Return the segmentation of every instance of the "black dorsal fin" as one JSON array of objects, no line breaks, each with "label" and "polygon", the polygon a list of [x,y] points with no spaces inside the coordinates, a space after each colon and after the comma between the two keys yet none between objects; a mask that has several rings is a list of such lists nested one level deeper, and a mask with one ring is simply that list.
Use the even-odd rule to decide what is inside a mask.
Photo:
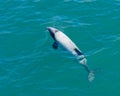
[{"label": "black dorsal fin", "polygon": [[74,50],[77,54],[78,55],[83,55],[82,51],[81,53],[76,47]]}]

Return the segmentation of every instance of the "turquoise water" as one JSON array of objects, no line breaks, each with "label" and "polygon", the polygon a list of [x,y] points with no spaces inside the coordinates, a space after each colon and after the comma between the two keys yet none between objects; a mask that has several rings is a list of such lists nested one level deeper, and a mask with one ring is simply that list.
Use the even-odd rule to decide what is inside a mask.
[{"label": "turquoise water", "polygon": [[[120,96],[120,59],[120,0],[111,0],[107,1],[103,0],[0,0],[0,96],[105,96]],[[63,50],[59,48],[58,50],[54,50],[51,45],[52,45],[53,41],[45,28],[49,26],[55,27],[62,31],[69,36],[84,53],[86,56],[88,61],[88,65],[93,69],[100,69],[95,75],[95,79],[91,84],[87,79],[87,74],[85,70],[80,66],[75,58]]]}]

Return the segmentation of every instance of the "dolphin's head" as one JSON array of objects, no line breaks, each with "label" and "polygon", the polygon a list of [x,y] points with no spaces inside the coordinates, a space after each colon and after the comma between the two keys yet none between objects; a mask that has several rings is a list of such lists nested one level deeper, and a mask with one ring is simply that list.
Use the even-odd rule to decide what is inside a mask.
[{"label": "dolphin's head", "polygon": [[55,40],[55,33],[59,32],[59,30],[55,28],[51,27],[47,27],[47,29],[54,40]]},{"label": "dolphin's head", "polygon": [[50,33],[54,34],[59,31],[58,29],[51,27],[47,27],[47,29]]}]

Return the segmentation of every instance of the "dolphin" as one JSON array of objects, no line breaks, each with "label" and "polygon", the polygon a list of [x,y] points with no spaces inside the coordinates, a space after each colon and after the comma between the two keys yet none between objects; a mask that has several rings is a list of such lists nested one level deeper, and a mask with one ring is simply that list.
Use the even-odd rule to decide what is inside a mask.
[{"label": "dolphin", "polygon": [[54,41],[52,45],[52,46],[54,49],[58,49],[59,46],[62,46],[63,47],[69,52],[76,57],[80,65],[81,65],[85,68],[88,73],[88,79],[90,82],[94,80],[94,71],[93,71],[89,68],[87,64],[87,60],[84,54],[83,53],[71,39],[61,31],[53,27],[47,27],[47,29],[49,32]]}]

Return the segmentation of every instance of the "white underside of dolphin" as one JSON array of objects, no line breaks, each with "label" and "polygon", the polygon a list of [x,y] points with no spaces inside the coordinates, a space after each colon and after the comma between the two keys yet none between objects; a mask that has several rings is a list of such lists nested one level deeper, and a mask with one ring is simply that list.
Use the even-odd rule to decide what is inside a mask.
[{"label": "white underside of dolphin", "polygon": [[57,46],[62,46],[63,47],[72,54],[77,57],[77,58],[79,62],[79,64],[80,64],[86,69],[89,74],[88,77],[89,81],[93,81],[94,80],[94,76],[93,71],[90,70],[86,63],[87,63],[87,59],[85,57],[82,52],[70,38],[62,32],[57,29],[52,27],[49,27],[47,28],[50,33],[51,37],[54,39],[53,48],[56,49],[59,47]]},{"label": "white underside of dolphin", "polygon": [[57,32],[55,35],[55,36],[57,43],[58,43],[64,47],[70,52],[72,53],[72,54],[77,56],[77,54],[74,49],[75,49],[75,48],[81,52],[75,44],[76,43],[73,43],[71,39],[66,36],[66,35],[61,32]]}]

